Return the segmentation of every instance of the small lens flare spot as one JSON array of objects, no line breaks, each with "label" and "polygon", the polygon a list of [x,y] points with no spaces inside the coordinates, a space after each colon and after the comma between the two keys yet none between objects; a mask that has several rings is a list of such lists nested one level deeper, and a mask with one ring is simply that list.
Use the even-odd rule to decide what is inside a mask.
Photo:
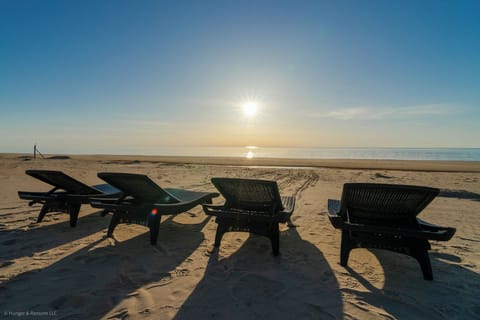
[{"label": "small lens flare spot", "polygon": [[153,208],[151,211],[152,216],[153,215],[156,215],[158,213],[158,209],[157,208]]}]

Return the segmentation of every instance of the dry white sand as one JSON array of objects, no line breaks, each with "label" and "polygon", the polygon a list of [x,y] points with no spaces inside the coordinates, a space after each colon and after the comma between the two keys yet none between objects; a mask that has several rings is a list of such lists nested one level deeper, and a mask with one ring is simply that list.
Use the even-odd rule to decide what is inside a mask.
[{"label": "dry white sand", "polygon": [[[291,160],[211,158],[193,158],[113,156],[74,156],[70,159],[28,160],[20,155],[0,155],[0,316],[7,318],[21,316],[31,318],[90,319],[384,319],[480,319],[480,253],[480,162],[466,162]],[[298,201],[292,218],[298,228],[281,227],[280,257],[272,257],[269,239],[244,233],[226,233],[218,253],[211,253],[217,224],[198,207],[181,215],[163,217],[157,246],[150,246],[147,227],[120,224],[115,231],[115,240],[105,237],[110,218],[100,216],[99,211],[87,205],[82,206],[77,228],[70,228],[67,214],[49,213],[41,224],[35,223],[40,206],[29,207],[27,202],[18,198],[17,191],[47,191],[49,186],[24,174],[26,169],[43,169],[60,170],[88,184],[101,184],[95,173],[102,171],[144,173],[163,187],[177,187],[205,191],[215,191],[209,180],[215,176],[259,178],[277,181],[282,194],[294,194]],[[448,242],[432,242],[431,257],[434,281],[424,281],[418,264],[413,258],[387,251],[358,249],[352,251],[347,269],[339,265],[340,232],[332,227],[327,217],[327,198],[339,198],[344,182],[375,182],[423,185],[441,188],[443,192],[420,215],[425,221],[457,228],[457,234]],[[279,166],[275,167],[244,167],[245,164]],[[280,166],[301,166],[305,168],[284,168]]]}]

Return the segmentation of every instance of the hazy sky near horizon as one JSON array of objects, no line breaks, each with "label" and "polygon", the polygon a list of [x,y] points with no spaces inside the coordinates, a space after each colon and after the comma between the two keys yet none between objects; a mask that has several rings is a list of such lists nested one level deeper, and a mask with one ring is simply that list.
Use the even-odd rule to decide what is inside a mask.
[{"label": "hazy sky near horizon", "polygon": [[[56,1],[0,0],[0,152],[30,152],[35,142],[43,153],[131,153],[158,154],[164,146],[200,146],[397,147],[480,147],[480,1],[136,1]],[[246,101],[257,102],[257,113],[249,118],[241,109]]]}]

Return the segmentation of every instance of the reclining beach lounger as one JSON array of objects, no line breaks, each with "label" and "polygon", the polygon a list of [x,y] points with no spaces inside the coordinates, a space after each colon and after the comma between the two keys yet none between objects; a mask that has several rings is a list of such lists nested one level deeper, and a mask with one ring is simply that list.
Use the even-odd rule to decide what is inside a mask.
[{"label": "reclining beach lounger", "polygon": [[107,184],[89,186],[82,183],[60,171],[44,170],[27,170],[25,173],[55,187],[47,192],[33,192],[19,191],[18,194],[21,199],[30,200],[29,205],[31,206],[37,203],[43,204],[36,222],[40,223],[48,212],[61,212],[70,214],[70,226],[75,228],[81,205],[88,203],[91,197],[118,197],[122,194],[119,190]]},{"label": "reclining beach lounger", "polygon": [[274,256],[279,255],[279,223],[289,222],[295,206],[295,198],[292,196],[280,196],[276,181],[257,180],[253,179],[225,178],[211,178],[212,182],[226,200],[225,204],[219,206],[207,205],[203,205],[203,209],[207,215],[216,216],[217,228],[214,247],[219,247],[222,237],[225,232],[236,231],[243,231],[265,236],[270,239]]},{"label": "reclining beach lounger", "polygon": [[92,199],[91,204],[93,207],[102,208],[113,213],[107,235],[111,237],[116,226],[120,223],[133,223],[143,225],[149,227],[150,231],[150,241],[152,245],[156,244],[158,236],[160,220],[162,215],[169,215],[181,213],[189,210],[200,204],[211,203],[213,198],[219,196],[219,193],[190,191],[182,189],[168,188],[163,189],[145,175],[124,173],[98,173],[98,177],[121,190],[124,194],[121,198],[116,200],[108,199]]},{"label": "reclining beach lounger", "polygon": [[328,200],[328,206],[329,218],[333,226],[342,230],[340,264],[346,267],[350,250],[354,248],[376,248],[389,250],[413,256],[419,262],[425,280],[432,280],[433,276],[428,251],[431,247],[428,240],[447,241],[451,239],[456,230],[452,228],[433,225],[419,220],[416,216],[438,195],[439,190],[434,188],[403,185],[364,183],[345,183],[341,200]]}]

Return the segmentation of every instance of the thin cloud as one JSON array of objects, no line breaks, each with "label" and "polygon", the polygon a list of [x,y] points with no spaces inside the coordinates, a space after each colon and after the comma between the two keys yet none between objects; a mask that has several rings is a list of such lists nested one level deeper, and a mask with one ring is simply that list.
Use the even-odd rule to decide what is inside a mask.
[{"label": "thin cloud", "polygon": [[[454,109],[450,106],[441,104],[432,104],[430,105],[424,105],[404,107],[398,107],[394,108],[390,107],[380,108],[367,107],[341,108],[321,113],[317,113],[310,115],[319,118],[328,118],[342,120],[372,120],[395,119],[403,119],[421,116],[438,116],[452,113]],[[456,107],[455,111],[459,111]]]}]

